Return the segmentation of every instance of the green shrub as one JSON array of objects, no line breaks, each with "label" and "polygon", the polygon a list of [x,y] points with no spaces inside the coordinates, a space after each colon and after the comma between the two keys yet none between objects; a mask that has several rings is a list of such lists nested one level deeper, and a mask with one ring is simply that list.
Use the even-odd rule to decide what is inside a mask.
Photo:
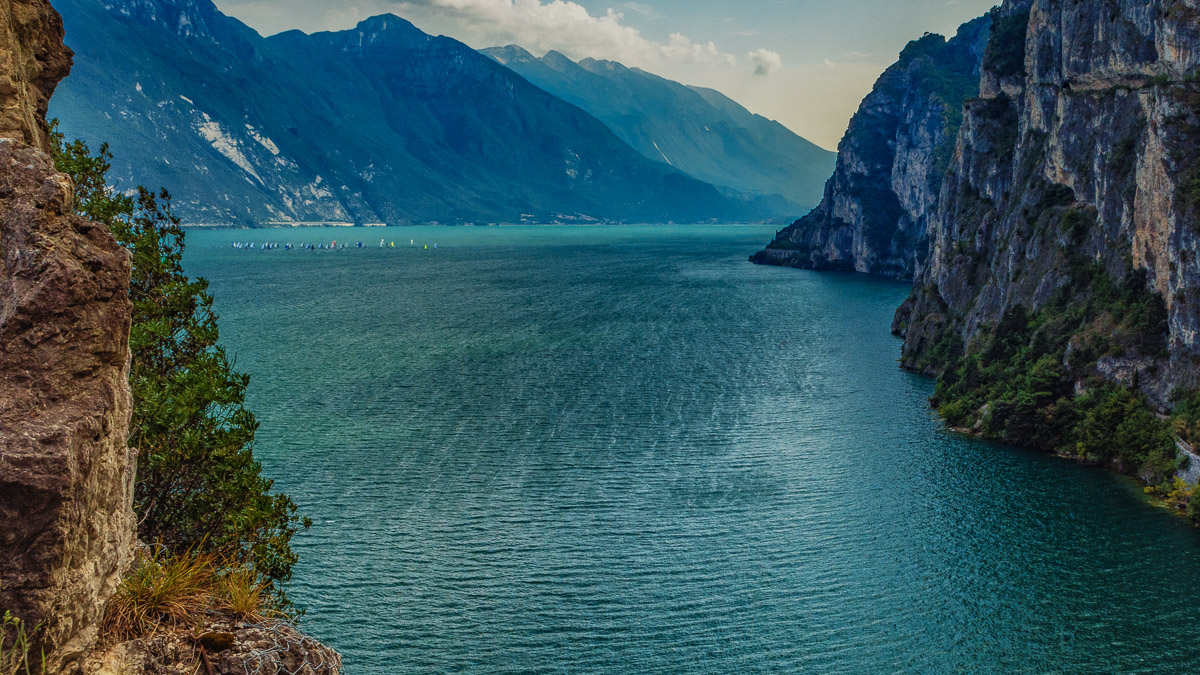
[{"label": "green shrub", "polygon": [[[1147,289],[1145,272],[1130,270],[1120,282],[1110,277],[1099,265],[1074,252],[1068,257],[1070,280],[1036,313],[1019,304],[1009,308],[995,325],[986,328],[964,349],[954,330],[947,329],[931,352],[949,356],[931,401],[953,426],[972,426],[979,423],[984,436],[1009,443],[1079,456],[1145,475],[1156,481],[1172,472],[1174,459],[1172,425],[1154,415],[1143,396],[1122,386],[1089,378],[1090,369],[1099,357],[1128,350],[1156,354],[1165,349],[1166,311],[1161,296]],[[1062,216],[1072,231],[1091,221],[1083,213],[1067,210]],[[1075,396],[1075,382],[1088,379],[1084,396]],[[1200,420],[1200,402],[1188,401],[1197,416]],[[1057,204],[1066,200],[1051,194],[1046,199]],[[1071,358],[1067,363],[1068,343],[1072,343]]]},{"label": "green shrub", "polygon": [[984,59],[984,68],[991,71],[999,77],[1023,77],[1027,74],[1025,66],[1025,46],[1030,16],[1029,11],[1004,14],[998,6],[992,10],[993,23]]},{"label": "green shrub", "polygon": [[56,168],[73,178],[76,188],[75,208],[82,216],[107,225],[119,243],[132,253],[131,384],[134,400],[129,442],[138,452],[134,508],[138,515],[140,539],[161,544],[176,555],[200,550],[254,569],[265,584],[285,602],[279,585],[289,579],[296,559],[289,542],[298,527],[309,525],[286,495],[271,493],[272,482],[261,475],[261,467],[251,452],[258,421],[243,406],[248,377],[237,372],[219,344],[217,319],[206,280],[189,278],[182,268],[185,234],[170,207],[170,195],[164,190],[156,194],[139,187],[135,196],[118,194],[106,184],[111,156],[106,145],[93,154],[84,142],[64,143],[61,135],[54,131]]}]

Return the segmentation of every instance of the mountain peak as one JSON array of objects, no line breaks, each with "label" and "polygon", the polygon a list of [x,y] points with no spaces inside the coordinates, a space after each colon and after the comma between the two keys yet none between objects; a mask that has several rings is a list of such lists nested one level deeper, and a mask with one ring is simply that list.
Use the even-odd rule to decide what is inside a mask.
[{"label": "mountain peak", "polygon": [[359,22],[356,26],[356,30],[362,32],[373,32],[378,33],[399,31],[405,33],[416,33],[426,34],[409,21],[397,15],[390,13],[384,13],[369,17]]},{"label": "mountain peak", "polygon": [[568,68],[572,68],[576,67],[576,63],[568,57],[557,51],[551,50],[545,54],[542,60],[545,64],[554,69],[560,71]]},{"label": "mountain peak", "polygon": [[537,59],[535,56],[523,48],[515,44],[511,44],[503,47],[493,47],[480,50],[481,53],[489,57],[503,65],[507,65],[511,63],[534,63]]},{"label": "mountain peak", "polygon": [[631,71],[628,67],[618,62],[600,59],[587,58],[578,62],[579,66],[590,72],[603,75],[619,74]]}]

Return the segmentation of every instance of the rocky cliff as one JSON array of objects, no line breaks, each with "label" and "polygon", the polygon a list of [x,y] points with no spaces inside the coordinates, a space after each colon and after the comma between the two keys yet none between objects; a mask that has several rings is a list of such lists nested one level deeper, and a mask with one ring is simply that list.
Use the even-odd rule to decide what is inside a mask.
[{"label": "rocky cliff", "polygon": [[41,150],[47,150],[46,112],[49,100],[57,85],[67,74],[71,68],[72,52],[63,45],[64,30],[61,18],[44,0],[12,0],[0,3],[0,136],[18,139]]},{"label": "rocky cliff", "polygon": [[909,367],[944,373],[959,353],[977,353],[1001,322],[1035,337],[1029,344],[1063,360],[1061,366],[1079,385],[1093,374],[1142,390],[1158,408],[1167,409],[1173,391],[1195,385],[1200,356],[1200,158],[1200,0],[1111,0],[1081,3],[1064,0],[1008,0],[998,12],[981,79],[981,97],[969,103],[936,208],[929,213],[929,256],[910,299],[898,313],[894,330],[905,336],[903,359]]},{"label": "rocky cliff", "polygon": [[765,250],[750,258],[757,263],[816,269],[848,270],[912,280],[924,252],[928,216],[936,210],[942,177],[955,145],[963,101],[977,95],[982,59],[992,19],[987,16],[963,25],[951,41],[931,34],[909,44],[892,67],[882,75],[857,112],[839,146],[836,171],[826,184],[823,201],[815,210],[780,232]]},{"label": "rocky cliff", "polygon": [[44,152],[26,143],[46,146],[44,114],[49,96],[69,66],[70,54],[62,46],[62,26],[48,2],[0,2],[0,22],[4,22],[0,61],[9,65],[0,92],[0,137],[0,150],[0,552],[0,608],[36,627],[34,654],[47,653],[46,673],[67,672],[78,665],[95,640],[104,608],[132,555],[135,527],[132,506],[134,459],[126,444],[131,407],[128,373],[131,304],[128,296],[130,259],[104,227],[71,215],[72,187]]}]

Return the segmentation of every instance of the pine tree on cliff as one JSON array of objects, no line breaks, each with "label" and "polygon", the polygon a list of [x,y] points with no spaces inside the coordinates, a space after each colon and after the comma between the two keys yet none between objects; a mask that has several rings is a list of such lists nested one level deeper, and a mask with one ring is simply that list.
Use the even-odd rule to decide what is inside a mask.
[{"label": "pine tree on cliff", "polygon": [[118,194],[106,183],[111,156],[105,144],[94,154],[82,140],[67,144],[56,130],[52,138],[56,168],[74,179],[78,214],[106,225],[132,256],[131,296],[134,308],[130,340],[134,409],[129,442],[139,452],[134,507],[139,520],[139,538],[177,553],[193,550],[213,551],[235,564],[251,566],[274,589],[289,579],[296,557],[289,544],[293,534],[311,522],[298,516],[295,503],[284,494],[271,494],[272,482],[264,477],[251,451],[258,422],[243,404],[249,377],[237,371],[219,344],[219,331],[207,280],[187,277],[183,269],[184,233],[172,211],[168,191],[152,192],[139,186],[137,196]]}]

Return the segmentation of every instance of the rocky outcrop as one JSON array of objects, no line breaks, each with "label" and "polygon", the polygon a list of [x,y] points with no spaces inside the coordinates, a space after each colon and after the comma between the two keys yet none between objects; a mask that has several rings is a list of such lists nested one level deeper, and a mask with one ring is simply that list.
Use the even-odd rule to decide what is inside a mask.
[{"label": "rocky outcrop", "polygon": [[767,248],[750,258],[757,263],[815,269],[846,270],[912,280],[924,253],[928,215],[936,210],[941,184],[961,120],[962,102],[977,95],[981,63],[992,20],[988,16],[963,25],[956,36],[948,42],[940,35],[928,35],[907,45],[898,62],[882,75],[857,112],[839,146],[837,166],[818,208],[780,232]]},{"label": "rocky outcrop", "polygon": [[197,672],[206,672],[203,665],[205,658],[212,667],[211,672],[218,675],[254,675],[258,673],[286,673],[298,675],[337,675],[342,672],[341,657],[337,652],[301,632],[291,624],[279,621],[249,623],[221,617],[210,624],[208,633],[201,634],[198,639],[188,634],[164,633],[117,645],[104,653],[95,655],[88,665],[87,672],[97,675],[192,675]]},{"label": "rocky outcrop", "polygon": [[46,0],[7,0],[0,4],[0,137],[15,138],[44,151],[48,148],[46,114],[49,100],[57,85],[69,73],[73,54],[63,43],[64,31],[61,18]]},{"label": "rocky outcrop", "polygon": [[40,625],[36,655],[44,647],[49,657],[47,673],[64,672],[91,647],[105,605],[131,558],[135,526],[132,509],[134,459],[126,444],[131,407],[128,371],[131,305],[128,294],[130,258],[104,227],[70,214],[72,187],[68,178],[56,172],[48,155],[16,140],[0,139],[0,552],[0,610],[10,611],[31,627]]},{"label": "rocky outcrop", "polygon": [[[1160,295],[1167,314],[1166,342],[1159,345],[1151,334],[1093,362],[1096,373],[1141,389],[1159,408],[1166,408],[1174,388],[1195,385],[1200,357],[1200,129],[1200,0],[1113,0],[1101,3],[1054,0],[1008,0],[998,12],[981,82],[981,98],[969,103],[937,207],[929,214],[929,256],[910,299],[897,315],[895,330],[906,337],[903,356],[906,365],[937,373],[946,343],[969,349],[972,339],[1019,305],[1035,312],[1069,292],[1074,303],[1104,311],[1104,297],[1090,280],[1098,275]],[[1077,354],[1087,336],[1077,334],[1067,349]],[[1125,317],[1100,317],[1118,327]]]}]

